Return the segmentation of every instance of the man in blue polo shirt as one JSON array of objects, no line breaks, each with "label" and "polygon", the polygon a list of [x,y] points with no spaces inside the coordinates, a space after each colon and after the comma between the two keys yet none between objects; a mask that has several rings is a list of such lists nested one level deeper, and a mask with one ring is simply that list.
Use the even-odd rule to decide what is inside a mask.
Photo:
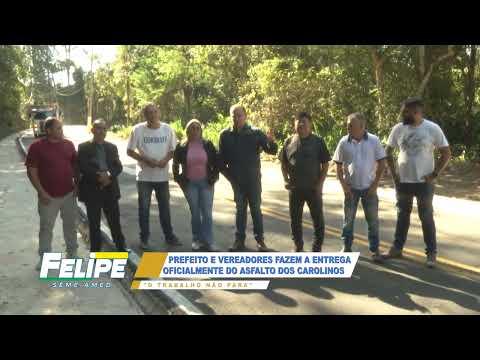
[{"label": "man in blue polo shirt", "polygon": [[348,116],[348,135],[343,137],[340,141],[335,152],[333,159],[336,163],[337,176],[342,186],[345,195],[344,204],[344,221],[342,233],[342,239],[344,243],[343,252],[352,252],[354,225],[358,203],[361,200],[368,227],[369,248],[372,255],[372,261],[379,262],[383,259],[379,251],[379,238],[378,201],[377,190],[385,165],[385,151],[378,137],[366,131],[366,118],[360,113],[355,113]]}]

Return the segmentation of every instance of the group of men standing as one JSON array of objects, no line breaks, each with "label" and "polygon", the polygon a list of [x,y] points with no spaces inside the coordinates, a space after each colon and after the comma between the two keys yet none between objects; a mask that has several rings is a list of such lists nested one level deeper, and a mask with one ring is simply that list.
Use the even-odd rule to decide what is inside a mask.
[{"label": "group of men standing", "polygon": [[45,121],[46,138],[38,140],[30,146],[25,162],[28,176],[38,195],[38,211],[40,219],[39,244],[38,252],[40,257],[36,269],[40,270],[43,254],[52,251],[53,230],[59,211],[62,219],[64,239],[66,244],[67,258],[77,258],[77,222],[78,212],[76,198],[86,204],[89,227],[90,251],[95,252],[101,251],[102,243],[102,237],[100,227],[102,209],[105,215],[118,251],[128,251],[120,223],[120,214],[118,200],[121,196],[117,178],[123,169],[116,146],[105,141],[106,131],[106,125],[104,121],[100,120],[95,121],[92,128],[93,137],[91,141],[80,144],[77,152],[72,142],[64,138],[62,122],[52,117]]},{"label": "group of men standing", "polygon": [[[273,251],[265,243],[261,203],[262,184],[260,155],[262,151],[275,156],[279,151],[272,132],[267,134],[247,123],[247,113],[243,106],[235,105],[231,107],[232,127],[221,132],[218,150],[210,143],[201,139],[201,123],[194,119],[187,125],[188,139],[186,144],[177,144],[176,134],[169,125],[160,121],[160,110],[153,104],[148,104],[143,112],[146,121],[135,126],[128,141],[127,154],[137,161],[136,171],[140,244],[144,251],[151,250],[149,216],[151,195],[154,190],[158,204],[160,221],[167,245],[175,246],[182,245],[173,231],[170,214],[169,161],[174,159],[174,175],[185,194],[192,213],[192,233],[195,241],[206,233],[208,249],[213,251],[212,218],[213,189],[219,173],[223,174],[232,186],[236,208],[236,228],[234,241],[229,251],[245,251],[247,210],[249,207],[258,251]],[[367,121],[361,113],[348,115],[348,134],[341,139],[333,156],[339,180],[344,193],[344,220],[342,232],[343,252],[352,252],[355,219],[358,204],[361,200],[368,226],[369,247],[373,261],[401,257],[408,231],[413,198],[416,197],[425,241],[428,266],[434,266],[437,252],[433,208],[434,180],[446,166],[450,157],[448,142],[439,126],[423,117],[423,104],[420,98],[410,98],[402,104],[402,122],[393,127],[385,150],[378,137],[367,131]],[[116,145],[105,141],[107,125],[101,120],[94,121],[92,129],[93,139],[80,145],[76,153],[73,143],[63,138],[62,123],[54,117],[44,123],[48,138],[39,140],[30,147],[26,161],[29,177],[38,194],[38,209],[40,217],[39,255],[51,251],[52,231],[57,215],[61,212],[68,257],[76,257],[76,195],[79,190],[79,200],[85,202],[90,228],[91,251],[101,251],[100,217],[103,209],[118,251],[128,251],[120,223],[118,175],[123,171]],[[288,193],[292,238],[295,252],[304,251],[302,220],[304,204],[308,205],[314,226],[314,238],[311,251],[321,253],[324,240],[325,226],[322,197],[323,187],[332,158],[323,139],[313,133],[313,124],[310,114],[301,111],[295,118],[295,134],[286,141],[279,153],[282,173]],[[398,215],[393,246],[387,254],[380,254],[379,247],[378,186],[385,168],[385,159],[395,182]],[[435,164],[433,151],[440,148],[442,158]],[[393,157],[393,149],[399,149],[398,172]],[[178,174],[178,164],[184,166],[185,174]],[[200,212],[206,221],[201,225]]]},{"label": "group of men standing", "polygon": [[[348,116],[347,121],[348,134],[341,139],[334,153],[333,160],[336,164],[336,172],[344,193],[344,218],[341,238],[344,245],[341,251],[351,252],[354,235],[354,225],[358,204],[361,200],[368,228],[369,249],[373,261],[378,262],[388,259],[401,258],[409,229],[413,198],[417,198],[418,210],[423,232],[427,266],[431,267],[435,266],[437,253],[436,232],[433,210],[434,181],[445,168],[451,156],[448,142],[441,128],[435,123],[423,117],[423,101],[415,96],[403,102],[401,109],[401,122],[394,126],[388,138],[385,150],[377,136],[367,131],[367,121],[362,113],[354,113]],[[310,116],[306,113],[299,113],[296,118],[295,126],[297,134],[287,140],[280,154],[286,190],[289,190],[289,201],[292,235],[296,251],[303,251],[303,244],[301,220],[304,202],[308,204],[314,225],[315,235],[312,251],[321,251],[324,234],[324,222],[322,208],[322,191],[330,157],[322,139],[312,133]],[[394,180],[397,202],[397,219],[393,244],[386,255],[379,252],[379,202],[377,190],[385,168],[385,159]],[[395,149],[399,149],[398,172],[393,155]],[[437,163],[434,158],[434,149],[439,149],[441,156]]]}]

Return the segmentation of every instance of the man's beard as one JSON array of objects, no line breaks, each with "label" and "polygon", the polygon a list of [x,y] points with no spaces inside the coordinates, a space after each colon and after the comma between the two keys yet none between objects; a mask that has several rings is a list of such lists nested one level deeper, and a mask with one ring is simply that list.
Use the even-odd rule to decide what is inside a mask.
[{"label": "man's beard", "polygon": [[404,125],[412,125],[415,121],[416,120],[412,117],[404,117],[402,120]]}]

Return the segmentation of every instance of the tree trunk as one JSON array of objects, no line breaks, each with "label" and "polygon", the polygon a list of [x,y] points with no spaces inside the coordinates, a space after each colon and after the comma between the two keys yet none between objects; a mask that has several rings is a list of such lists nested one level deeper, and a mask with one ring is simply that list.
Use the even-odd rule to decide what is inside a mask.
[{"label": "tree trunk", "polygon": [[468,57],[467,64],[468,71],[466,75],[465,82],[464,92],[465,100],[465,135],[466,133],[465,143],[468,147],[473,145],[473,123],[474,119],[473,108],[475,101],[475,87],[476,89],[475,77],[476,61],[477,49],[476,45],[470,45],[470,53]]},{"label": "tree trunk", "polygon": [[[449,44],[447,53],[439,57],[434,61],[432,61],[427,72],[425,73],[424,74],[417,89],[416,94],[418,96],[423,96],[430,80],[434,69],[439,64],[443,61],[452,57],[456,54],[452,45],[450,45]],[[425,48],[423,51],[423,64],[425,64],[424,60],[425,58]]]},{"label": "tree trunk", "polygon": [[380,54],[376,48],[371,51],[372,55],[375,73],[375,77],[377,90],[378,112],[379,116],[379,124],[384,126],[385,122],[385,111],[384,88],[384,78],[383,65],[385,61],[385,57]]},{"label": "tree trunk", "polygon": [[123,63],[126,82],[126,86],[127,114],[127,126],[129,126],[131,122],[131,95],[130,74],[130,59],[129,52],[130,48],[126,44],[123,56]]},{"label": "tree trunk", "polygon": [[130,114],[130,81],[129,76],[127,76],[126,85],[127,106],[127,126],[129,126],[131,121]]},{"label": "tree trunk", "polygon": [[419,45],[418,50],[418,54],[419,68],[418,66],[419,74],[419,83],[424,79],[426,70],[425,65],[426,61],[425,60],[425,54],[426,52],[425,45]]},{"label": "tree trunk", "polygon": [[36,80],[35,75],[34,50],[33,45],[30,45],[30,54],[31,60],[29,65],[30,65],[31,85],[31,93],[30,98],[33,105],[37,104],[36,103],[36,94],[35,90]]},{"label": "tree trunk", "polygon": [[181,125],[185,126],[186,124],[190,119],[192,115],[191,106],[191,101],[192,93],[193,91],[191,86],[187,85],[183,88],[183,90],[185,109],[183,124]]},{"label": "tree trunk", "polygon": [[70,70],[69,72],[70,66],[70,55],[71,45],[65,45],[66,61],[67,82],[67,86],[70,86]]}]

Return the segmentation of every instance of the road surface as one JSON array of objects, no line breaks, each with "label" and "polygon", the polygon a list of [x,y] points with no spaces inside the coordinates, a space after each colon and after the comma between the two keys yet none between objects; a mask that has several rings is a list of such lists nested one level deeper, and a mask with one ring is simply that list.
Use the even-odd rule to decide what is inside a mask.
[{"label": "road surface", "polygon": [[[268,291],[229,291],[215,290],[201,291],[191,290],[180,292],[205,313],[210,314],[480,314],[480,241],[480,230],[477,226],[480,203],[472,201],[436,196],[434,202],[438,238],[439,256],[446,262],[450,262],[460,269],[472,269],[478,272],[463,272],[448,268],[428,269],[423,264],[424,247],[420,224],[416,211],[413,212],[406,253],[414,260],[405,259],[392,261],[384,265],[370,263],[366,239],[366,226],[360,206],[355,229],[359,239],[355,241],[354,250],[360,252],[361,256],[351,279],[303,280],[272,280]],[[288,199],[278,164],[263,162],[262,167],[262,178],[265,238],[268,245],[278,251],[290,251],[292,247],[288,214]],[[128,245],[140,256],[137,196],[135,181],[135,161],[126,155],[126,140],[110,137],[106,139],[117,144],[125,170],[119,178],[122,195],[120,202],[121,220]],[[170,248],[165,245],[159,221],[155,197],[152,198],[151,217],[151,241],[156,251],[191,251],[190,215],[187,204],[179,187],[172,180],[170,184],[172,221],[175,233],[185,243],[182,248]],[[234,205],[231,187],[222,176],[216,186],[213,216],[215,238],[220,249],[227,250],[234,238]],[[333,177],[328,177],[324,187],[324,211],[327,230],[323,251],[338,251],[342,246],[339,234],[342,222],[343,193],[337,180]],[[380,201],[381,239],[385,251],[392,242],[396,216],[394,190],[381,188],[379,192]],[[64,132],[76,145],[90,138],[83,126],[65,126]],[[311,243],[313,234],[307,208],[304,215],[305,223],[304,235],[307,249]],[[247,246],[253,251],[255,244],[252,233],[251,219],[248,220]],[[28,146],[35,140],[27,134],[23,142]]]}]

